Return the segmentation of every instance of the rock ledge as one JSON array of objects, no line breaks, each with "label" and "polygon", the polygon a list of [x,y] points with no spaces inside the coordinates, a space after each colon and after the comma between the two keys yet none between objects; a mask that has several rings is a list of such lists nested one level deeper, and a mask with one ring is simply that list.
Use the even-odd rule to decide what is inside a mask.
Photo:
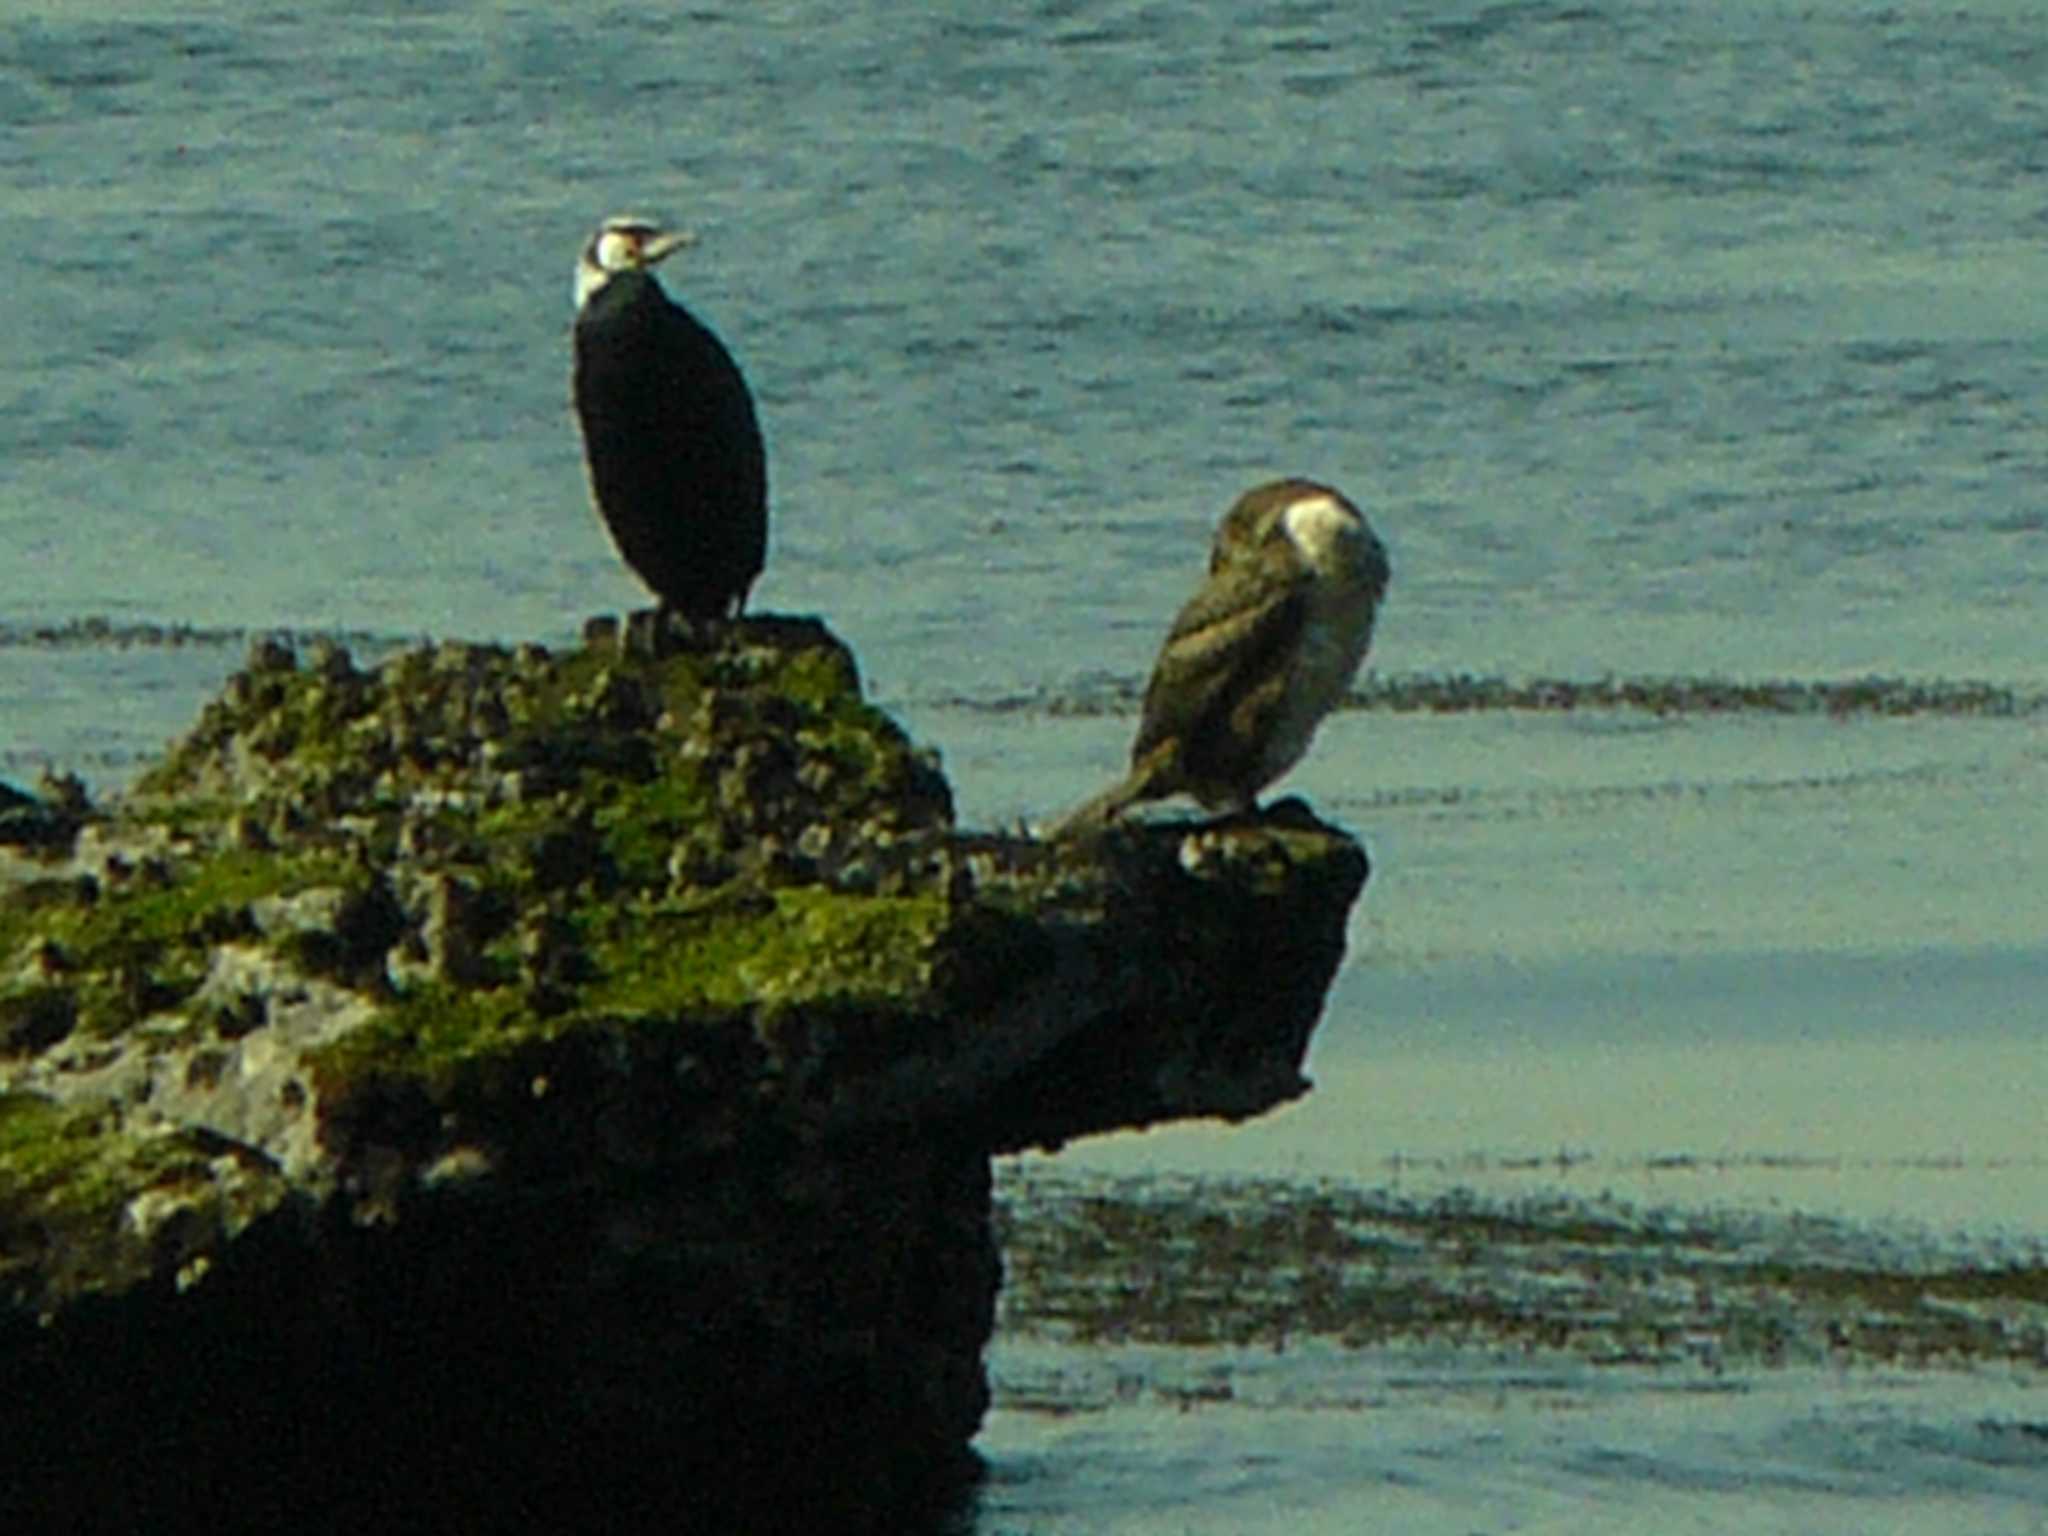
[{"label": "rock ledge", "polygon": [[81,1529],[393,1524],[526,1529],[611,1506],[682,1529],[905,1529],[959,1491],[987,1394],[981,1368],[1001,1268],[990,1230],[990,1154],[1179,1116],[1250,1116],[1306,1090],[1298,1069],[1368,869],[1361,849],[1293,803],[1243,824],[1131,826],[1077,847],[958,832],[938,764],[863,700],[851,655],[815,621],[766,618],[699,635],[637,620],[565,653],[445,644],[360,670],[344,650],[261,642],[195,727],[112,813],[67,806],[77,834],[41,837],[9,864],[0,924],[0,1508]]}]

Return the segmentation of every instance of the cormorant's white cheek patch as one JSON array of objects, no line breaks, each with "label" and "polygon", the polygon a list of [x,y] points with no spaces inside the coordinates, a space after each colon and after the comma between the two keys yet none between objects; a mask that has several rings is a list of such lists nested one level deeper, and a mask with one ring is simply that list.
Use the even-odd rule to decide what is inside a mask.
[{"label": "cormorant's white cheek patch", "polygon": [[646,267],[644,256],[647,242],[657,231],[654,225],[634,219],[620,218],[607,221],[585,248],[579,260],[574,287],[575,306],[579,313],[589,299],[614,275]]},{"label": "cormorant's white cheek patch", "polygon": [[1309,566],[1320,573],[1326,570],[1336,558],[1340,547],[1359,538],[1363,524],[1355,510],[1331,496],[1323,495],[1303,498],[1288,505],[1283,514],[1283,525],[1289,538]]},{"label": "cormorant's white cheek patch", "polygon": [[599,235],[596,245],[596,264],[603,272],[614,273],[626,271],[638,264],[639,252],[645,238],[637,231],[628,233],[608,228]]}]

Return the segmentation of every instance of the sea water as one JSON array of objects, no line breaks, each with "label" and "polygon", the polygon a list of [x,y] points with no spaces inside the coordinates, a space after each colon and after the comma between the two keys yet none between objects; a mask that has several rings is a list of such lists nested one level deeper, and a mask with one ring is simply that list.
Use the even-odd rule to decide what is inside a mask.
[{"label": "sea water", "polygon": [[772,456],[775,533],[757,607],[822,611],[851,637],[885,695],[970,697],[1145,670],[1164,622],[1198,576],[1208,526],[1241,488],[1279,472],[1326,477],[1355,496],[1393,549],[1396,575],[1377,660],[1390,669],[2042,675],[2037,596],[2048,562],[2044,437],[2048,183],[2039,14],[2028,4],[1199,4],[553,6],[489,3],[264,7],[137,0],[14,0],[0,18],[0,534],[10,555],[0,619],[116,618],[560,638],[589,610],[641,600],[588,510],[566,395],[570,264],[599,216],[645,207],[702,235],[663,275],[731,343],[759,394]]},{"label": "sea water", "polygon": [[[0,28],[0,768],[20,779],[53,762],[112,789],[189,719],[256,629],[569,642],[585,616],[645,601],[589,510],[567,392],[571,263],[600,216],[646,210],[701,236],[662,276],[732,347],[757,391],[771,456],[773,534],[755,608],[822,613],[856,648],[871,692],[944,753],[966,821],[1006,824],[1055,812],[1117,772],[1133,720],[1088,702],[1135,691],[1230,499],[1283,472],[1329,479],[1364,507],[1395,561],[1372,665],[1402,675],[1984,679],[2038,696],[2048,547],[2048,43],[2030,3],[1318,3],[1314,0],[547,6],[490,0],[265,7],[211,0],[10,0]],[[1729,1199],[2039,1234],[2047,763],[2040,716],[1835,719],[1339,715],[1289,786],[1365,837],[1377,865],[1311,1065],[1319,1092],[1266,1124],[1107,1141],[1066,1155],[1112,1167],[1253,1165],[1325,1176],[1526,1180],[1532,1155],[1642,1198]],[[1099,1416],[1085,1445],[1001,1408],[984,1530],[1209,1529],[1177,1503],[1189,1457],[1289,1487],[1342,1525],[1419,1486],[1415,1463],[1334,1471],[1348,1422],[1326,1413],[1285,1435]],[[1519,1457],[1537,1486],[1429,1506],[1460,1530],[1609,1496],[1729,1513],[1683,1439],[1620,1427],[1607,1451],[1457,1419],[1423,1451],[1461,1474]],[[2003,1490],[2043,1471],[1970,1438],[1984,1411],[1933,1393],[1930,1410],[1813,1407],[1792,1485],[1905,1438],[1939,1528],[2023,1529]],[[1849,1514],[1792,1500],[1785,1528],[1852,1528]]]}]

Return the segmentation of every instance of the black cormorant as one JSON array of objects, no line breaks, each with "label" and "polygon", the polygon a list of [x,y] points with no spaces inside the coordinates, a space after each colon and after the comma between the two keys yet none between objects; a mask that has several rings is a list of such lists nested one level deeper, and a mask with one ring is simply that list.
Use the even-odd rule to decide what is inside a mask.
[{"label": "black cormorant", "polygon": [[737,614],[764,562],[767,518],[765,453],[754,406],[743,375],[718,337],[666,294],[650,269],[694,238],[642,217],[606,219],[582,251],[576,270],[573,391],[595,502],[623,559],[655,593],[662,607],[695,621]]},{"label": "black cormorant", "polygon": [[1187,793],[1210,812],[1235,813],[1254,809],[1258,793],[1301,760],[1324,716],[1340,702],[1363,660],[1391,573],[1386,551],[1354,504],[1325,484],[1287,478],[1258,486],[1241,497],[1219,523],[1212,548],[1209,578],[1177,616],[1151,674],[1127,777],[1055,822],[1045,835],[1059,838],[1100,828],[1141,802]]}]

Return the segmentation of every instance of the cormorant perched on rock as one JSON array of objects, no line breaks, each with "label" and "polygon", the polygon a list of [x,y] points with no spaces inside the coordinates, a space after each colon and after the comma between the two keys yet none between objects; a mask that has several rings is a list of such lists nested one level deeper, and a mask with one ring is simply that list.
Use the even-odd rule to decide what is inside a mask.
[{"label": "cormorant perched on rock", "polygon": [[650,268],[695,238],[638,216],[607,218],[582,251],[576,270],[573,391],[595,502],[624,560],[656,594],[662,607],[696,621],[737,614],[764,562],[767,517],[765,451],[749,389],[729,352],[712,332],[666,295]]},{"label": "cormorant perched on rock", "polygon": [[1387,553],[1352,502],[1325,484],[1286,478],[1256,487],[1240,498],[1217,526],[1207,582],[1180,611],[1154,666],[1127,777],[1047,828],[1047,837],[1069,836],[1101,828],[1141,802],[1187,793],[1209,811],[1233,813],[1254,809],[1257,793],[1300,761],[1324,716],[1341,700],[1367,652],[1377,609],[1391,577]]}]

